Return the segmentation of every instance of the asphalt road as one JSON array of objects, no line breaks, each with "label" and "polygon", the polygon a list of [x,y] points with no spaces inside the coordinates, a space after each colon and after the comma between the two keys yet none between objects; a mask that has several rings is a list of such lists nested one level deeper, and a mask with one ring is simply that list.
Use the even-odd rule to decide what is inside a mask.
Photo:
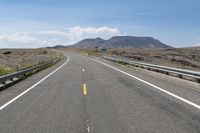
[{"label": "asphalt road", "polygon": [[[0,133],[85,133],[89,132],[94,133],[200,133],[200,109],[179,99],[157,89],[134,78],[105,65],[85,57],[79,55],[69,54],[69,62],[64,61],[57,65],[44,71],[34,75],[4,91],[0,92]],[[193,89],[170,82],[165,79],[151,77],[139,72],[133,70],[129,70],[116,65],[115,67],[128,72],[132,75],[136,76],[174,94],[190,101],[196,105],[200,105],[200,91],[197,89]],[[66,63],[58,69],[55,69],[64,63]],[[178,81],[181,82],[185,83],[185,81]],[[26,92],[22,95],[25,90]],[[43,79],[46,75],[47,77]],[[105,61],[103,62],[110,63]]]}]

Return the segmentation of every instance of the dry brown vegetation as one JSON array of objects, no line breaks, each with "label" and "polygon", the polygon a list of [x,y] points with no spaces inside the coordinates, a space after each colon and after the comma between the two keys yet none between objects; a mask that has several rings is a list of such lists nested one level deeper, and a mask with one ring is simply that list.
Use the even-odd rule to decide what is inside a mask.
[{"label": "dry brown vegetation", "polygon": [[108,54],[114,56],[118,56],[128,58],[132,60],[138,61],[155,64],[173,67],[187,69],[199,71],[200,69],[200,47],[195,47],[191,48],[187,48],[167,49],[109,49],[105,52],[101,52],[101,50],[97,51],[94,50],[96,49],[89,49],[71,48],[64,49],[67,50],[69,52],[73,52],[90,55],[95,56],[99,56]]},{"label": "dry brown vegetation", "polygon": [[189,48],[171,49],[128,49],[114,50],[114,49],[109,51],[109,54],[114,55],[120,56],[132,59],[133,60],[145,62],[155,64],[161,65],[174,67],[186,69],[196,70],[200,70],[200,48],[196,47],[198,48]]},{"label": "dry brown vegetation", "polygon": [[53,51],[51,51],[47,49],[0,49],[0,75],[4,75],[9,73],[14,72],[18,69],[18,70],[26,68],[40,63],[45,62],[54,58],[57,56],[59,56],[59,54]]}]

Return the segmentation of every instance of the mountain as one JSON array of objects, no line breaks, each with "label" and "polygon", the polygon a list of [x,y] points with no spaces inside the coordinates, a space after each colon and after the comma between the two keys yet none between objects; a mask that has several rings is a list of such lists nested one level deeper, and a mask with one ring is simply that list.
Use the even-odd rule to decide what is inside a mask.
[{"label": "mountain", "polygon": [[100,47],[107,41],[100,38],[88,38],[90,39],[85,39],[81,41],[80,41],[77,43],[71,46],[73,47],[88,48]]},{"label": "mountain", "polygon": [[46,48],[53,49],[62,48],[66,48],[66,46],[60,45],[55,45],[57,46],[48,47]]},{"label": "mountain", "polygon": [[172,48],[172,47],[167,45],[163,43],[158,40],[151,37],[144,37],[126,36],[114,36],[108,40],[104,40],[100,38],[96,38],[86,39],[82,40],[77,43],[73,45],[72,46],[72,47],[85,48],[92,48],[96,47],[103,48]]}]

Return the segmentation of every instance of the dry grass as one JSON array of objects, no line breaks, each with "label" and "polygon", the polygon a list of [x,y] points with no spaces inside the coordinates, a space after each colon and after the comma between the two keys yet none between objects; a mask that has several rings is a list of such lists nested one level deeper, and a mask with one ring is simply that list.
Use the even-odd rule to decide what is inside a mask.
[{"label": "dry grass", "polygon": [[187,69],[195,70],[199,71],[200,69],[200,49],[190,48],[184,48],[180,49],[132,49],[110,50],[108,54],[120,56],[132,59],[133,60],[145,62],[155,64],[167,66],[180,68]]},{"label": "dry grass", "polygon": [[85,49],[75,48],[71,48],[61,49],[70,52],[94,56],[99,56],[107,54],[114,56],[118,56],[122,57],[129,58],[132,60],[161,65],[179,68],[194,70],[199,71],[200,69],[200,47],[195,47],[191,48],[187,48],[171,49],[110,49],[105,52],[97,51],[94,50],[96,49]]},{"label": "dry grass", "polygon": [[[18,70],[26,68],[40,63],[45,62],[54,58],[61,55],[53,51],[51,51],[47,49],[0,49],[0,75],[3,75],[14,72]],[[10,53],[11,54],[6,54],[6,53]]]}]

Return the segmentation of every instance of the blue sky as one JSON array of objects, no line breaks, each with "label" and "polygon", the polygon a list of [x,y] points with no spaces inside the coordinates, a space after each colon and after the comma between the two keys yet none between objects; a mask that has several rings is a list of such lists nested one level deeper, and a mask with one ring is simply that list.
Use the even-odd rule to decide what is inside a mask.
[{"label": "blue sky", "polygon": [[113,36],[117,35],[150,36],[156,38],[169,45],[176,47],[200,46],[200,0],[68,0],[0,0],[0,48],[11,47],[31,47],[52,46],[56,44],[63,44],[65,45],[72,44],[82,39],[89,37],[100,37],[107,39]]}]

